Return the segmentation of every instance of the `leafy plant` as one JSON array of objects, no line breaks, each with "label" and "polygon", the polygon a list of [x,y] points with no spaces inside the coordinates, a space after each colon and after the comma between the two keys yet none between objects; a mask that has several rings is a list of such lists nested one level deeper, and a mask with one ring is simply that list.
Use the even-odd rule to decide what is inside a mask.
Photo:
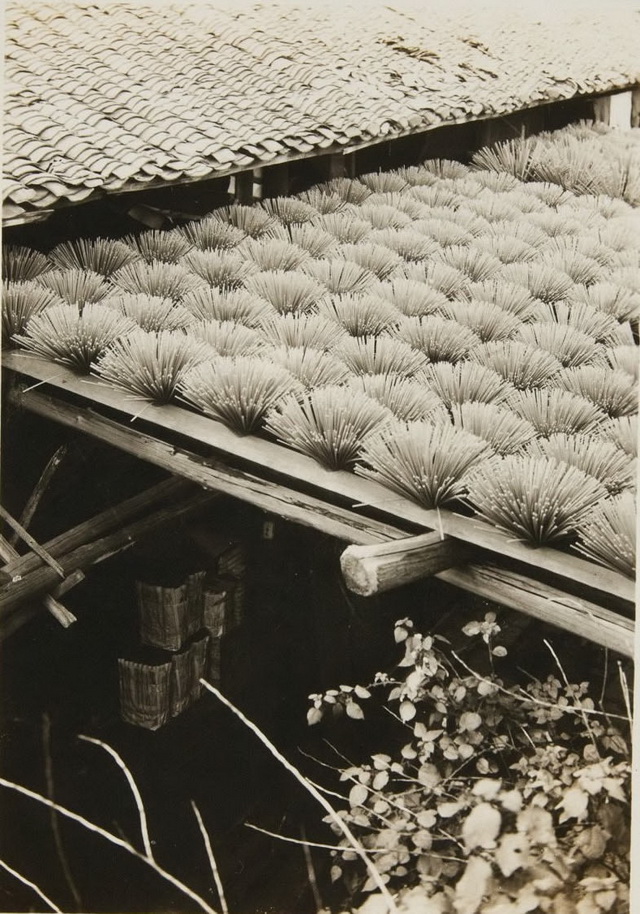
[{"label": "leafy plant", "polygon": [[[499,642],[501,628],[493,611],[461,628],[465,637],[484,641],[488,655],[488,673],[477,672],[443,636],[417,633],[410,619],[396,621],[394,636],[405,652],[394,671],[378,673],[370,684],[335,688],[311,695],[307,722],[316,726],[327,714],[344,716],[367,728],[366,716],[381,709],[396,722],[384,746],[361,762],[344,760],[338,768],[340,783],[349,790],[341,817],[366,848],[389,891],[395,891],[400,910],[430,914],[521,914],[525,912],[571,912],[575,914],[623,914],[628,911],[630,758],[629,753],[630,722],[625,716],[597,709],[588,682],[570,683],[553,647],[547,643],[554,666],[546,677],[504,678],[493,668],[508,651]],[[331,874],[345,898],[341,908],[368,914],[387,912],[387,900],[333,822],[326,818],[339,839]]]}]

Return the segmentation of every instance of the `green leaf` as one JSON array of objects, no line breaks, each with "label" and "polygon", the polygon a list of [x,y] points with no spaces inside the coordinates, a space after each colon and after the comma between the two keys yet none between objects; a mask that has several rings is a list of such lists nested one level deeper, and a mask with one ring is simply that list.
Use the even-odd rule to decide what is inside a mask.
[{"label": "green leaf", "polygon": [[374,790],[379,791],[383,790],[389,781],[389,776],[388,771],[384,770],[382,771],[378,771],[373,780],[372,786]]},{"label": "green leaf", "polygon": [[531,844],[556,846],[556,839],[552,816],[549,811],[537,806],[529,806],[522,810],[517,817],[517,829],[527,835]]},{"label": "green leaf", "polygon": [[354,686],[354,691],[357,697],[361,699],[367,699],[371,697],[370,691],[364,687],[359,685]]},{"label": "green leaf", "polygon": [[557,804],[555,808],[560,809],[561,813],[559,819],[560,824],[574,818],[578,821],[582,821],[587,817],[589,796],[587,792],[578,787],[572,787],[567,790],[562,797],[561,801]]},{"label": "green leaf", "polygon": [[475,783],[472,790],[473,794],[485,800],[494,800],[498,795],[502,787],[502,779],[484,778]]},{"label": "green leaf", "polygon": [[372,758],[373,766],[375,769],[380,771],[385,770],[388,768],[392,760],[390,756],[385,754],[376,754],[371,757]]},{"label": "green leaf", "polygon": [[461,834],[466,850],[470,851],[477,847],[484,848],[493,848],[501,827],[502,817],[498,809],[485,802],[473,808],[462,824]]},{"label": "green leaf", "polygon": [[482,717],[476,712],[467,711],[460,715],[458,729],[461,731],[473,731],[478,729],[482,724]]},{"label": "green leaf", "polygon": [[420,783],[427,788],[432,789],[440,783],[441,777],[437,767],[431,763],[427,763],[422,765],[418,771],[417,777]]}]

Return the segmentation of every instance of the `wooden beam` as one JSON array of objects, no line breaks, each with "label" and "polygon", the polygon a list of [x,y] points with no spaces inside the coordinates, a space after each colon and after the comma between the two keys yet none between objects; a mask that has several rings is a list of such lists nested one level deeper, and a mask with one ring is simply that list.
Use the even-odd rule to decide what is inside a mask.
[{"label": "wooden beam", "polygon": [[479,595],[493,602],[510,607],[615,651],[627,657],[634,657],[634,623],[622,616],[584,599],[577,599],[555,588],[521,575],[490,564],[482,564],[450,569],[437,573],[438,578],[463,589]]},{"label": "wooden beam", "polygon": [[[178,501],[160,508],[149,515],[92,542],[86,543],[60,558],[66,576],[100,562],[133,546],[136,542],[169,522],[175,522],[203,507],[217,496],[213,493],[200,490],[194,493],[193,487],[189,486],[190,493]],[[0,587],[0,620],[25,601],[50,589],[56,582],[55,572],[48,566],[41,566],[26,576]]]},{"label": "wooden beam", "polygon": [[443,538],[436,532],[429,533],[381,544],[348,547],[342,554],[340,561],[343,576],[348,589],[361,596],[372,596],[431,576],[445,569],[463,562],[469,553],[464,546],[450,538]]},{"label": "wooden beam", "polygon": [[289,521],[307,526],[338,539],[351,543],[367,543],[384,542],[388,539],[407,536],[406,531],[297,492],[280,484],[261,479],[245,471],[228,467],[212,458],[204,458],[186,450],[177,448],[142,432],[104,417],[89,408],[73,406],[41,392],[31,391],[21,395],[19,402],[32,412],[89,435],[132,455],[206,487],[250,503],[263,510]]},{"label": "wooden beam", "polygon": [[[326,470],[310,458],[272,442],[253,436],[241,436],[216,421],[173,405],[149,407],[144,414],[144,423],[151,423],[164,433],[169,432],[192,439],[215,450],[222,455],[239,459],[256,466],[262,476],[267,472],[305,486],[312,487],[326,495],[349,499],[352,505],[366,506],[385,513],[396,523],[407,523],[438,531],[501,556],[506,556],[538,570],[559,576],[569,592],[575,580],[606,596],[611,595],[633,607],[635,600],[635,583],[620,574],[573,555],[548,547],[536,547],[522,542],[475,517],[467,517],[445,510],[427,510],[372,481],[347,472]],[[131,419],[136,415],[136,407],[125,393],[94,379],[80,378],[66,369],[21,352],[9,352],[4,357],[5,367],[42,381],[48,381],[51,386],[118,411]],[[10,397],[30,409],[28,395],[13,392]]]},{"label": "wooden beam", "polygon": [[[56,588],[55,595],[51,594],[44,595],[42,602],[44,606],[62,627],[67,628],[77,620],[76,616],[72,613],[63,605],[56,598],[76,583],[69,583],[69,577],[64,579]],[[5,562],[15,561],[16,559],[20,559],[20,555],[12,544],[7,541],[4,537],[0,536],[0,553]],[[62,589],[66,582],[70,584],[65,590]]]},{"label": "wooden beam", "polygon": [[[18,520],[25,529],[28,529],[32,519],[44,494],[57,470],[67,454],[68,450],[68,446],[63,443],[54,453],[46,465],[32,491]],[[19,538],[18,533],[14,531],[9,537],[9,541],[15,546]]]},{"label": "wooden beam", "polygon": [[22,526],[1,504],[0,507],[0,516],[16,533],[19,537],[29,548],[34,553],[63,579],[65,577],[63,569],[56,561]]}]

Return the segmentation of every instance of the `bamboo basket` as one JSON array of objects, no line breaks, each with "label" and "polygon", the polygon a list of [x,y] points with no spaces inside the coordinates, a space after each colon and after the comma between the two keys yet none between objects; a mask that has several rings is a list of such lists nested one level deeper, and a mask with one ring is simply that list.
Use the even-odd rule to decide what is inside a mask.
[{"label": "bamboo basket", "polygon": [[172,663],[164,663],[155,665],[118,659],[119,684],[121,717],[126,722],[155,731],[169,720],[172,671]]},{"label": "bamboo basket", "polygon": [[184,584],[178,587],[164,587],[137,580],[136,587],[139,611],[140,637],[143,644],[161,648],[171,651],[178,651],[189,634],[189,604],[188,585]]}]

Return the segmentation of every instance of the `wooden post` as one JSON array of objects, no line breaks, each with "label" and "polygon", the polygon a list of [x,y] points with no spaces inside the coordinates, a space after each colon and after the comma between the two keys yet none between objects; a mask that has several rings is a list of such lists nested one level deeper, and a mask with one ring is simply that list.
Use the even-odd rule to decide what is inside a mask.
[{"label": "wooden post", "polygon": [[399,587],[433,575],[440,571],[462,562],[468,553],[463,546],[451,539],[441,537],[437,531],[400,540],[367,546],[350,546],[342,554],[340,561],[343,576],[349,590],[361,596],[367,597]]},{"label": "wooden post", "polygon": [[253,184],[254,180],[253,171],[249,170],[235,174],[235,201],[240,204],[246,205],[250,205],[254,202],[253,191]]}]

